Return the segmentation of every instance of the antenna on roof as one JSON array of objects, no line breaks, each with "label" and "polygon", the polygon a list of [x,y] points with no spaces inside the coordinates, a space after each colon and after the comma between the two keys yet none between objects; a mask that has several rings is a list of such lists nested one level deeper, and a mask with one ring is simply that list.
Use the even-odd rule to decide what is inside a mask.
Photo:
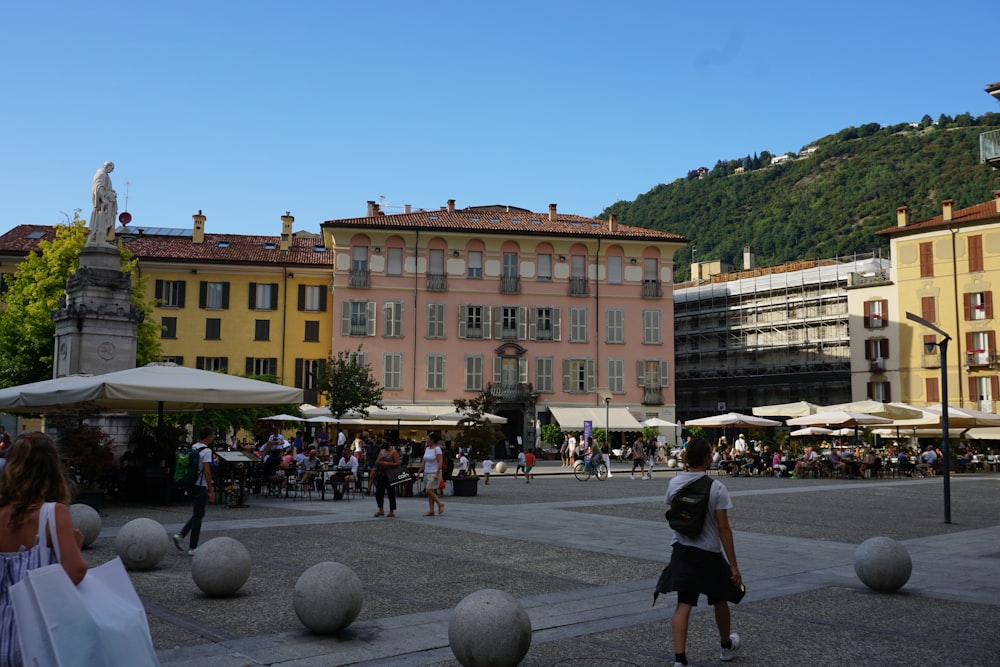
[{"label": "antenna on roof", "polygon": [[123,212],[119,216],[119,222],[123,225],[127,225],[132,221],[132,217],[128,211],[129,187],[131,182],[128,180],[126,180],[126,186],[125,207]]}]

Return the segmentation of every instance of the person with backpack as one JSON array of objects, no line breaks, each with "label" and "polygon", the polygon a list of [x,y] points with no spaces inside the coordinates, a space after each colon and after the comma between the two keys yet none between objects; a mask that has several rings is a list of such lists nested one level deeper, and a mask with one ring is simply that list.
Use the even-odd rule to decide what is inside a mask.
[{"label": "person with backpack", "polygon": [[727,600],[738,602],[742,595],[742,579],[736,558],[733,535],[727,512],[733,505],[725,485],[706,476],[711,457],[711,446],[702,438],[697,438],[687,447],[687,469],[669,481],[665,502],[670,508],[667,514],[673,532],[672,552],[665,589],[658,586],[658,592],[677,591],[677,605],[672,620],[672,631],[675,653],[675,666],[687,665],[686,642],[690,615],[701,594],[706,595],[709,605],[713,606],[721,644],[720,661],[732,661],[741,645],[739,634],[731,632],[731,618]]},{"label": "person with backpack", "polygon": [[193,513],[180,532],[172,535],[172,541],[178,550],[184,551],[183,542],[184,538],[190,534],[190,539],[187,554],[192,556],[197,548],[200,536],[202,521],[206,511],[207,504],[215,501],[211,469],[213,453],[211,447],[215,438],[215,429],[210,426],[204,426],[199,429],[198,440],[192,447],[189,454],[191,458],[197,460],[197,471],[188,488],[188,492],[193,504]]}]

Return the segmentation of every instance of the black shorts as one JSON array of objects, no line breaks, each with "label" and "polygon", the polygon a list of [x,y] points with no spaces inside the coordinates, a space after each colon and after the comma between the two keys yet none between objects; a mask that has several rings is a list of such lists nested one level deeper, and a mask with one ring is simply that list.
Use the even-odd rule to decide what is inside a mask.
[{"label": "black shorts", "polygon": [[670,590],[677,592],[677,602],[697,606],[698,597],[702,594],[706,595],[709,606],[726,600],[730,582],[730,566],[721,553],[708,551],[680,544],[674,544],[672,552],[670,566],[671,573]]}]

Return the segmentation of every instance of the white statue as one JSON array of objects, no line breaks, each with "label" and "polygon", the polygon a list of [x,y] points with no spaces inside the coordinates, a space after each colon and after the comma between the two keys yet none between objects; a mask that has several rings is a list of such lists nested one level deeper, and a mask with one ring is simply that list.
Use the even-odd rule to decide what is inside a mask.
[{"label": "white statue", "polygon": [[87,238],[86,246],[98,246],[107,245],[117,218],[117,196],[112,187],[110,174],[116,166],[110,161],[105,163],[94,175],[92,186],[92,198],[93,208],[89,223],[90,231]]}]

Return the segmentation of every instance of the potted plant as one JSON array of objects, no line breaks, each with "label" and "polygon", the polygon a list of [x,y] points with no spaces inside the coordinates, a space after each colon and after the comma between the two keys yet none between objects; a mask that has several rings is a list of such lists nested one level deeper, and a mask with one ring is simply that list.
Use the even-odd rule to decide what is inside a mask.
[{"label": "potted plant", "polygon": [[58,433],[58,445],[61,457],[76,484],[73,495],[73,502],[89,505],[100,511],[107,488],[112,479],[115,466],[115,460],[111,437],[98,427],[83,421],[86,417],[80,414],[63,414],[50,417],[47,422]]},{"label": "potted plant", "polygon": [[485,415],[491,414],[494,406],[493,395],[482,390],[474,399],[455,399],[454,404],[457,411],[466,415],[459,423],[461,430],[454,440],[460,449],[465,450],[471,462],[470,475],[463,478],[455,477],[452,481],[455,496],[477,496],[479,479],[475,471],[476,467],[475,463],[491,456],[497,444],[503,440],[503,433],[497,425],[487,420]]}]

